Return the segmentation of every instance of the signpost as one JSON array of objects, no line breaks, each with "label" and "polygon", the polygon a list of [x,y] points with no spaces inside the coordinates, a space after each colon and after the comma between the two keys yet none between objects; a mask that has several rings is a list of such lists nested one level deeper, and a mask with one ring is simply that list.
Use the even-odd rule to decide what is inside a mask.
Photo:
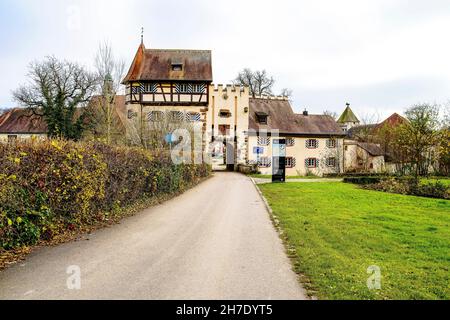
[{"label": "signpost", "polygon": [[286,180],[286,139],[273,139],[273,157],[272,166],[273,170],[272,175],[272,182],[277,183],[284,183]]}]

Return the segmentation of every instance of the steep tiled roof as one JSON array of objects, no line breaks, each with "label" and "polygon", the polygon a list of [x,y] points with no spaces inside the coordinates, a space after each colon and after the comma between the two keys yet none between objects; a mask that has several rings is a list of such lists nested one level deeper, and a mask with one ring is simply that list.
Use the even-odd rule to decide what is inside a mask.
[{"label": "steep tiled roof", "polygon": [[381,123],[377,125],[377,129],[383,128],[384,126],[395,127],[408,122],[409,121],[405,118],[396,113],[393,114]]},{"label": "steep tiled roof", "polygon": [[[138,50],[128,73],[122,83],[127,83],[131,81],[164,81],[171,80],[194,81],[203,81],[212,82],[213,78],[212,71],[212,58],[211,51],[207,50],[177,50],[155,49],[146,49],[142,43]],[[172,71],[172,64],[182,64],[182,71]]]},{"label": "steep tiled roof", "polygon": [[[35,115],[27,109],[23,108],[17,108],[7,112],[0,116],[0,133],[7,134],[42,134],[47,133],[47,126],[46,122],[42,117]],[[115,106],[114,110],[120,120],[122,126],[125,126],[127,121],[125,100],[125,96],[121,95],[117,95],[115,99]],[[80,115],[82,111],[80,108],[76,113],[76,117]],[[95,102],[98,98],[98,96],[92,98],[91,103]]]},{"label": "steep tiled roof", "polygon": [[354,122],[358,122],[359,124],[359,120],[356,116],[352,110],[348,105],[347,107],[343,113],[340,117],[337,122],[340,123]]},{"label": "steep tiled roof", "polygon": [[380,146],[380,145],[372,143],[367,143],[357,142],[356,144],[363,149],[367,151],[370,155],[375,156],[382,156],[385,154],[383,150]]},{"label": "steep tiled roof", "polygon": [[0,133],[23,134],[29,133],[32,134],[39,134],[47,132],[47,126],[44,120],[39,116],[33,115],[33,113],[27,109],[21,108],[17,108],[7,112],[0,116]]},{"label": "steep tiled roof", "polygon": [[[293,135],[336,135],[343,136],[345,135],[342,130],[332,117],[324,115],[303,115],[294,113],[288,100],[268,99],[263,99],[251,98],[250,103],[249,128],[256,131],[265,130],[279,130],[280,134]],[[263,113],[268,115],[267,121],[267,125],[259,123],[257,117],[257,113]]]}]

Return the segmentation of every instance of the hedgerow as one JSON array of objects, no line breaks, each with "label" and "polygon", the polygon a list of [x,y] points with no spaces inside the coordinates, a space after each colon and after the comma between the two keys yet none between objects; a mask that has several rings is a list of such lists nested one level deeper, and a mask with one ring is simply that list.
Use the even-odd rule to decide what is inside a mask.
[{"label": "hedgerow", "polygon": [[162,195],[177,193],[194,184],[211,173],[208,165],[173,164],[168,153],[155,153],[138,148],[112,146],[99,143],[72,142],[59,140],[21,142],[16,144],[0,144],[0,249],[11,249],[26,245],[32,245],[42,240],[50,240],[58,234],[87,225],[93,225],[106,219],[112,213],[121,215],[120,210],[141,200]]}]

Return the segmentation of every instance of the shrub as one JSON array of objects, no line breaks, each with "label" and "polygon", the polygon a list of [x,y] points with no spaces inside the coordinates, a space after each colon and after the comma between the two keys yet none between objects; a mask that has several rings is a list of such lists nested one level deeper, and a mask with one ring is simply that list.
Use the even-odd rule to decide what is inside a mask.
[{"label": "shrub", "polygon": [[363,186],[367,189],[386,192],[394,193],[427,197],[433,198],[450,199],[450,187],[444,184],[439,181],[422,184],[418,183],[414,178],[410,177],[403,177],[393,178],[389,178],[383,179],[378,183]]},{"label": "shrub", "polygon": [[361,176],[359,177],[345,177],[344,180],[345,183],[349,183],[362,185],[373,184],[379,183],[381,181],[381,177],[371,176]]},{"label": "shrub", "polygon": [[173,165],[169,154],[160,153],[154,154],[146,150],[135,148],[112,146],[99,143],[72,142],[56,140],[32,141],[8,145],[0,144],[0,248],[9,249],[25,245],[32,245],[43,239],[47,240],[62,232],[88,225],[93,225],[104,220],[113,212],[121,213],[119,209],[135,203],[140,200],[161,195],[177,193],[194,184],[210,174],[210,167],[206,165]]}]

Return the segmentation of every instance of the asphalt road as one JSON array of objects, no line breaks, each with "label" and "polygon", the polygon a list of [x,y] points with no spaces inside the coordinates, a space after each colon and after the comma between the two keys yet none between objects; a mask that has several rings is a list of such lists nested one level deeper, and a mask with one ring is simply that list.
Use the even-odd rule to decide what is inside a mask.
[{"label": "asphalt road", "polygon": [[126,219],[119,225],[98,231],[82,240],[53,247],[39,249],[30,255],[25,262],[19,263],[0,273],[0,299],[240,299],[305,299],[306,295],[298,283],[277,233],[273,227],[263,202],[249,178],[235,173],[217,173],[214,177],[182,195],[161,205],[148,209],[133,217]]}]

